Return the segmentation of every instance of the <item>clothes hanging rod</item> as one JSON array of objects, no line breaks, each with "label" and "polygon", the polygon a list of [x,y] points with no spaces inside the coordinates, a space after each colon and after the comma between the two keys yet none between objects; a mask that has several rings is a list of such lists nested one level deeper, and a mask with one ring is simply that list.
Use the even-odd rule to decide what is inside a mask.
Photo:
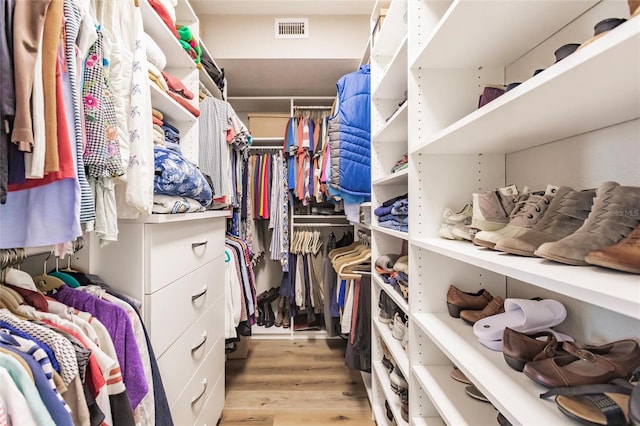
[{"label": "clothes hanging rod", "polygon": [[294,109],[310,110],[314,109],[323,110],[328,110],[332,109],[332,106],[322,105],[294,105]]},{"label": "clothes hanging rod", "polygon": [[252,146],[254,145],[250,146],[249,145],[248,149],[253,150],[281,150],[283,149],[282,146]]},{"label": "clothes hanging rod", "polygon": [[296,227],[348,227],[352,227],[352,225],[348,224],[337,224],[317,223],[294,223],[293,226]]}]

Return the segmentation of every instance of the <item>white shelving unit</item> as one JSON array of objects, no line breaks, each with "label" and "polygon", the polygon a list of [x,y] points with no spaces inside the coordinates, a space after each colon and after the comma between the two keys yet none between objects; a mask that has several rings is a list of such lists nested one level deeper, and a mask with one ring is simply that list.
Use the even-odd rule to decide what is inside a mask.
[{"label": "white shelving unit", "polygon": [[[568,317],[557,329],[586,344],[601,344],[625,338],[640,338],[640,277],[596,267],[574,267],[545,260],[499,253],[464,242],[440,239],[438,234],[443,208],[458,208],[471,201],[472,194],[512,184],[538,191],[550,183],[579,189],[596,188],[607,180],[640,187],[640,17],[635,17],[556,64],[553,51],[566,43],[580,43],[592,37],[594,24],[608,17],[630,17],[627,2],[584,0],[568,2],[529,1],[413,0],[408,2],[407,68],[408,104],[406,110],[409,153],[408,185],[411,210],[408,245],[411,286],[409,301],[410,334],[408,351],[409,373],[409,407],[412,424],[494,425],[499,411],[514,425],[578,424],[557,409],[555,402],[538,398],[545,389],[509,367],[500,352],[491,351],[478,342],[470,326],[447,315],[446,294],[450,284],[469,292],[485,288],[495,296],[522,298],[538,296],[557,299],[567,307]],[[522,83],[516,88],[478,109],[478,98],[486,84]],[[465,396],[464,385],[449,378],[455,364],[492,403],[486,404]],[[394,179],[382,172],[373,178],[378,191]],[[384,126],[376,135],[375,144],[383,140],[397,143]],[[374,226],[374,241],[386,232]],[[403,111],[398,111],[386,126],[390,128]],[[535,69],[545,70],[533,77]]]},{"label": "white shelving unit", "polygon": [[[376,26],[381,9],[387,9],[386,16],[372,45],[370,58],[371,70],[371,168],[372,172],[371,231],[372,263],[381,255],[406,253],[409,234],[379,226],[373,211],[385,201],[408,192],[409,168],[392,174],[391,169],[408,151],[408,128],[409,106],[406,100],[408,73],[407,0],[377,1],[371,16],[371,30]],[[388,374],[382,365],[382,342],[387,346],[399,369],[408,380],[410,373],[409,359],[399,340],[394,338],[388,325],[378,322],[380,292],[386,292],[404,313],[409,316],[409,305],[400,294],[382,280],[374,271],[372,278],[374,285],[372,293],[372,362],[375,367],[372,372],[373,397],[372,406],[383,408],[374,412],[376,423],[380,425],[389,424],[384,406],[385,399],[389,402],[396,424],[408,424],[401,417],[399,397],[391,391]]]}]

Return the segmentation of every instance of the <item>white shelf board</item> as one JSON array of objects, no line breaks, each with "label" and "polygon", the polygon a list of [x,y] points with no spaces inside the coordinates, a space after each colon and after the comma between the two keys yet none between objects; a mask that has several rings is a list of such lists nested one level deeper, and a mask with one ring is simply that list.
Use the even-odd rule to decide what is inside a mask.
[{"label": "white shelf board", "polygon": [[437,417],[428,417],[426,418],[412,418],[412,423],[410,423],[414,426],[445,426],[446,424],[441,418]]},{"label": "white shelf board", "polygon": [[409,311],[408,301],[403,298],[401,294],[397,291],[390,285],[385,283],[382,279],[378,274],[374,272],[372,276],[374,283],[378,285],[382,291],[385,291],[397,305],[408,315]]},{"label": "white shelf board", "polygon": [[150,83],[150,89],[152,106],[162,112],[164,117],[171,123],[178,122],[183,122],[196,123],[197,118],[158,87],[155,83]]},{"label": "white shelf board", "polygon": [[547,390],[507,365],[501,351],[493,351],[483,346],[474,335],[473,328],[460,319],[453,318],[444,313],[436,314],[423,313],[414,315],[414,321],[442,351],[476,386],[512,424],[533,425],[550,425],[575,424],[558,410],[553,400],[540,400],[539,395]]},{"label": "white shelf board", "polygon": [[383,406],[377,405],[372,405],[372,408],[374,420],[376,425],[379,426],[388,425],[389,423],[388,419],[386,417],[385,409]]},{"label": "white shelf board", "polygon": [[384,143],[389,142],[406,142],[408,138],[408,102],[406,101],[399,107],[384,125],[372,138],[372,142]]},{"label": "white shelf board", "polygon": [[409,361],[405,350],[401,345],[400,341],[396,339],[392,336],[391,331],[387,325],[379,322],[376,314],[374,322],[374,327],[377,333],[387,346],[401,372],[405,378],[409,378]]},{"label": "white shelf board", "polygon": [[371,99],[402,99],[404,95],[404,91],[407,90],[408,75],[407,68],[407,38],[405,37],[400,46],[387,67],[377,87],[372,88]]},{"label": "white shelf board", "polygon": [[465,389],[467,385],[453,380],[450,376],[452,366],[418,366],[413,369],[414,375],[422,387],[429,395],[432,402],[446,424],[457,425],[496,425],[497,412],[491,404],[474,399],[466,394]]},{"label": "white shelf board", "polygon": [[[462,68],[495,67],[504,68],[538,45],[542,41],[548,38],[598,2],[598,0],[581,0],[561,2],[537,1],[465,1],[455,0],[424,43],[424,47],[417,55],[411,68]],[[451,43],[464,33],[464,43]],[[509,40],[501,44],[495,40]]]},{"label": "white shelf board", "polygon": [[376,179],[372,182],[372,186],[377,186],[400,185],[408,185],[408,174],[409,170],[408,167],[396,173],[391,173],[381,178]]},{"label": "white shelf board", "polygon": [[501,274],[601,307],[640,320],[640,276],[606,269],[594,266],[570,266],[539,258],[523,257],[499,252],[476,246],[468,242],[432,238],[430,239],[411,239],[410,244]]},{"label": "white shelf board", "polygon": [[363,384],[367,393],[368,398],[371,404],[372,400],[373,402],[372,387],[372,377],[371,373],[368,373],[364,371],[361,371],[362,381],[363,379]]},{"label": "white shelf board", "polygon": [[405,240],[409,240],[409,234],[406,232],[398,231],[383,227],[375,224],[371,226],[371,230],[382,233],[398,238]]},{"label": "white shelf board", "polygon": [[143,19],[144,27],[145,32],[150,36],[163,51],[167,60],[167,68],[181,68],[194,69],[196,65],[187,52],[181,46],[178,40],[150,5],[147,0],[140,0],[140,8]]},{"label": "white shelf board", "polygon": [[[640,16],[626,22],[589,45],[552,66],[486,105],[445,128],[412,150],[411,154],[420,153],[466,154],[471,153],[510,153],[613,125],[640,117]],[[558,2],[533,2],[538,3],[548,3],[555,7]],[[624,64],[624,66],[612,66],[612,64]],[[496,2],[501,4],[510,2]]]},{"label": "white shelf board", "polygon": [[211,210],[202,212],[171,214],[153,214],[136,219],[119,219],[119,222],[124,223],[147,223],[151,224],[156,223],[165,223],[187,221],[215,218],[218,217],[230,218],[231,214],[230,210],[226,210]]},{"label": "white shelf board", "polygon": [[[374,361],[372,364],[376,376],[382,389],[386,399],[390,407],[397,425],[409,425],[401,416],[401,403],[399,395],[395,394],[392,389],[390,381],[389,374],[381,361]],[[385,418],[386,420],[386,413]]]},{"label": "white shelf board", "polygon": [[369,224],[360,223],[360,222],[349,221],[349,223],[353,226],[357,228],[363,228],[361,229],[371,230],[371,225]]},{"label": "white shelf board", "polygon": [[395,52],[403,39],[407,33],[407,25],[404,19],[407,8],[407,0],[393,0],[389,6],[387,14],[376,38],[373,48],[371,49],[370,56],[392,56]]}]

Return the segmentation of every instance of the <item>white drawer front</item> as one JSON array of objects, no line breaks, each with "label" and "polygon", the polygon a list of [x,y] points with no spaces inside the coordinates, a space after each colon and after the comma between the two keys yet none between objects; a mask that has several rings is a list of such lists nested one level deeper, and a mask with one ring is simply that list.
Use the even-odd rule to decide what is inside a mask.
[{"label": "white drawer front", "polygon": [[147,294],[153,293],[174,281],[180,278],[224,253],[225,220],[219,219],[211,219],[170,223],[154,224],[145,225],[146,244],[148,277],[145,290]]},{"label": "white drawer front", "polygon": [[[220,297],[174,342],[164,354],[158,357],[158,363],[169,404],[172,405],[178,398],[183,389],[198,369],[206,355],[215,374],[222,372],[225,366],[224,355],[224,348],[218,345],[220,339],[224,343],[224,297]],[[209,353],[213,347],[216,353]]]},{"label": "white drawer front", "polygon": [[225,377],[221,374],[215,387],[212,391],[209,397],[201,411],[201,415],[196,422],[195,425],[200,426],[216,426],[221,417],[225,401],[225,391],[224,387]]},{"label": "white drawer front", "polygon": [[[174,423],[177,425],[194,425],[206,406],[209,396],[214,393],[224,399],[224,371],[219,371],[216,359],[219,353],[224,353],[224,339],[220,339],[200,366],[191,380],[184,389],[176,402],[170,406]],[[178,364],[173,370],[181,368]]]},{"label": "white drawer front", "polygon": [[145,297],[145,320],[150,332],[150,337],[155,351],[158,356],[162,355],[169,347],[207,308],[224,294],[224,285],[221,278],[224,265],[224,257],[219,257],[214,260],[159,291]]}]

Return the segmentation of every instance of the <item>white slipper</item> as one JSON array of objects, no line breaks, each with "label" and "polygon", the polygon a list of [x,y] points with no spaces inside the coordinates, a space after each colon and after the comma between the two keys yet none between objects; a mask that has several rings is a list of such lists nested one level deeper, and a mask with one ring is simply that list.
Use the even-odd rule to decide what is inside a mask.
[{"label": "white slipper", "polygon": [[536,300],[507,298],[504,303],[505,312],[487,317],[476,322],[473,327],[475,334],[482,342],[497,341],[501,340],[505,327],[524,333],[530,333],[540,331],[557,325],[563,322],[566,317],[566,310],[562,304],[556,300],[550,299]]}]

